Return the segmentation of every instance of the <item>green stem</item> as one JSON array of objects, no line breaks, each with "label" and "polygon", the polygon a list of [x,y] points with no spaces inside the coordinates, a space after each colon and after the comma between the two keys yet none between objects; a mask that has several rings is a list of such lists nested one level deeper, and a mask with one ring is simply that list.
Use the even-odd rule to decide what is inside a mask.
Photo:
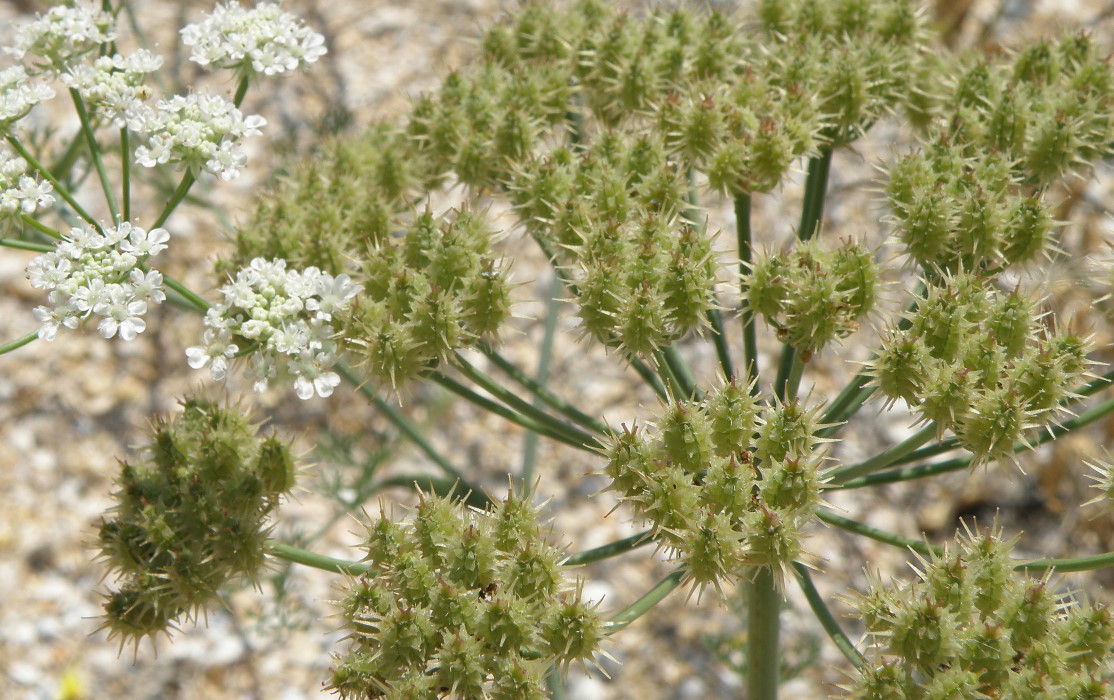
[{"label": "green stem", "polygon": [[806,241],[817,235],[822,219],[827,185],[830,171],[832,156],[832,150],[830,146],[821,147],[820,154],[810,159],[806,179],[801,221],[798,231],[798,238],[802,241]]},{"label": "green stem", "polygon": [[624,628],[632,622],[650,610],[670,593],[681,585],[684,579],[684,567],[678,567],[659,582],[645,594],[633,603],[612,616],[607,634],[612,634]]},{"label": "green stem", "polygon": [[150,227],[150,229],[158,228],[163,226],[177,207],[187,195],[195,180],[193,173],[187,169],[168,202],[167,202],[159,216]]},{"label": "green stem", "polygon": [[454,357],[456,368],[470,380],[515,411],[553,432],[564,435],[568,440],[581,444],[591,450],[595,450],[600,444],[596,438],[567,423],[560,420],[522,398],[470,364],[464,357],[457,353]]},{"label": "green stem", "polygon": [[[736,222],[740,277],[744,280],[751,268],[752,260],[751,229],[751,194],[739,192],[734,195],[734,210]],[[747,302],[748,292],[747,284],[743,280],[740,284],[741,310],[740,316],[742,325],[744,363],[744,381],[749,385],[756,380],[759,372],[757,354],[757,342],[754,315]],[[756,382],[752,391],[758,391]]]},{"label": "green stem", "polygon": [[587,564],[623,554],[650,543],[654,540],[649,529],[642,532],[620,540],[572,555],[563,561],[563,565],[572,566]]},{"label": "green stem", "polygon": [[363,395],[405,436],[409,439],[447,475],[460,482],[461,487],[476,492],[480,492],[465,480],[461,471],[454,466],[430,444],[418,429],[404,416],[392,406],[382,400],[344,364],[338,362],[334,367],[334,371]]},{"label": "green stem", "polygon": [[452,379],[438,372],[431,372],[427,376],[442,387],[455,394],[488,411],[522,427],[562,443],[587,451],[598,454],[598,444],[590,437],[585,440],[570,436],[564,432],[555,430],[550,427],[475,392]]},{"label": "green stem", "polygon": [[670,397],[664,386],[657,375],[640,359],[632,354],[628,354],[626,358],[629,364],[650,388],[662,399],[668,401]]},{"label": "green stem", "polygon": [[104,165],[100,150],[96,142],[95,135],[83,100],[79,92],[75,88],[70,88],[69,92],[81,125],[81,130],[84,136],[91,160],[98,176],[107,205],[114,223],[119,224],[121,220],[119,210],[110,180]]},{"label": "green stem", "polygon": [[[968,467],[974,459],[973,455],[967,456],[932,464],[891,470],[846,481],[829,487],[836,489],[850,489],[894,483],[918,479],[961,470]],[[1038,430],[1029,442],[1018,441],[1013,444],[1012,452],[1016,453],[1028,450],[1060,437],[1065,434],[1081,428],[1097,420],[1114,411],[1114,397],[1096,406],[1073,419],[1047,428]]]},{"label": "green stem", "polygon": [[663,383],[667,386],[671,395],[668,400],[672,401],[683,400],[690,396],[681,380],[674,372],[672,367],[666,359],[664,353],[660,350],[656,350],[653,354],[659,377]]},{"label": "green stem", "polygon": [[7,133],[4,138],[12,147],[29,165],[31,169],[35,171],[45,180],[51,183],[54,192],[58,194],[79,216],[98,231],[103,233],[103,230],[91,215],[75,200],[70,192],[30,153],[14,135]]},{"label": "green stem", "polygon": [[939,555],[944,551],[940,548],[930,545],[922,541],[909,538],[876,528],[854,520],[840,516],[824,509],[820,509],[815,512],[817,519],[851,533],[859,535],[906,550],[911,550],[923,555]]},{"label": "green stem", "polygon": [[[195,309],[201,313],[205,313],[210,308],[210,304],[198,295],[173,278],[163,274],[163,282],[165,286],[175,291],[190,303]],[[150,269],[145,265],[139,265],[145,272]]]},{"label": "green stem", "polygon": [[859,464],[840,467],[829,472],[830,484],[838,486],[859,477],[865,476],[890,466],[936,436],[936,423],[930,423],[917,432],[900,443]]},{"label": "green stem", "polygon": [[864,390],[864,386],[871,379],[867,375],[859,373],[849,382],[826,409],[820,422],[828,427],[822,429],[816,434],[820,437],[827,437],[834,433],[843,423],[861,407],[873,392],[873,388]]},{"label": "green stem", "polygon": [[490,345],[481,342],[477,347],[490,361],[517,383],[530,391],[534,396],[583,427],[596,433],[603,434],[609,433],[607,427],[600,421],[580,411],[574,406],[551,392],[493,349]]},{"label": "green stem", "polygon": [[685,396],[694,398],[698,401],[702,399],[704,392],[696,386],[696,382],[690,367],[674,345],[668,345],[662,351],[663,357],[671,371],[685,390]]},{"label": "green stem", "polygon": [[49,238],[55,240],[61,240],[62,236],[58,231],[25,214],[21,214],[20,217],[21,222],[30,227],[43,234]]},{"label": "green stem", "polygon": [[52,244],[50,245],[30,242],[17,239],[6,239],[0,239],[0,246],[16,249],[25,250],[42,253],[51,252],[55,250],[55,246]]},{"label": "green stem", "polygon": [[801,370],[794,368],[801,363],[795,348],[787,344],[783,344],[778,366],[774,387],[775,395],[784,402],[792,400],[796,395],[797,386],[792,379],[795,374],[798,384],[801,376]]},{"label": "green stem", "polygon": [[236,92],[233,98],[234,105],[238,108],[241,106],[251,82],[247,76],[243,76],[239,81]]},{"label": "green stem", "polygon": [[[546,315],[543,324],[543,332],[534,382],[542,390],[548,379],[557,322],[560,287],[559,280],[555,274],[551,281],[549,290]],[[524,440],[521,473],[522,490],[527,491],[533,483],[538,441],[538,435],[532,431],[527,433]],[[540,411],[542,399],[535,391],[532,406]]]},{"label": "green stem", "polygon": [[768,567],[758,566],[753,581],[746,582],[748,626],[746,651],[747,661],[746,696],[748,700],[777,700],[780,667],[779,650],[780,615],[782,599],[775,586],[772,572]]},{"label": "green stem", "polygon": [[804,364],[799,353],[794,353],[793,359],[785,385],[785,400],[792,401],[797,398],[799,387],[803,372]]},{"label": "green stem", "polygon": [[122,216],[124,221],[129,221],[131,217],[131,157],[129,141],[130,132],[126,126],[120,128],[120,136],[122,191]]},{"label": "green stem", "polygon": [[1031,573],[1043,573],[1051,569],[1058,573],[1065,573],[1095,570],[1114,566],[1114,552],[1108,552],[1102,554],[1075,558],[1053,559],[1047,559],[1024,562],[1015,565],[1014,569]]},{"label": "green stem", "polygon": [[353,576],[359,576],[366,572],[368,567],[362,564],[329,557],[273,540],[267,540],[267,546],[273,556],[283,560],[338,574]]},{"label": "green stem", "polygon": [[38,338],[38,329],[22,337],[4,344],[0,344],[0,355],[6,354],[29,344]]},{"label": "green stem", "polygon": [[863,668],[865,663],[864,659],[843,631],[838,622],[826,604],[813,583],[808,569],[800,563],[794,563],[794,571],[799,585],[814,613],[831,640],[850,663],[857,668]]},{"label": "green stem", "polygon": [[725,380],[730,381],[735,377],[735,372],[730,354],[730,347],[726,336],[723,315],[719,308],[712,308],[707,311],[707,318],[712,329],[712,339]]}]

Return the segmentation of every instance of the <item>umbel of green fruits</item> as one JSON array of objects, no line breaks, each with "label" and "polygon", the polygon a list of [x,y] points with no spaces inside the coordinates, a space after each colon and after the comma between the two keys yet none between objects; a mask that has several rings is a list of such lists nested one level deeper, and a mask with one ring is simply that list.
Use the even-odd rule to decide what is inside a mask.
[{"label": "umbel of green fruits", "polygon": [[144,460],[124,464],[113,496],[117,503],[99,529],[98,544],[111,573],[117,577],[119,587],[109,592],[102,623],[111,636],[133,642],[165,632],[181,620],[192,618],[216,601],[218,592],[228,583],[257,582],[265,570],[269,516],[295,484],[295,465],[287,445],[275,436],[258,437],[254,427],[236,409],[203,399],[183,400],[181,413],[154,424]]}]

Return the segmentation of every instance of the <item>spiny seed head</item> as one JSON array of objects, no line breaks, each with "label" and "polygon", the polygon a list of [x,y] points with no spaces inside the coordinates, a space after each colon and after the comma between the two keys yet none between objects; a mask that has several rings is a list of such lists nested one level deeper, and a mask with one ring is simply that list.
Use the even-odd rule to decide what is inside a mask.
[{"label": "spiny seed head", "polygon": [[169,630],[178,619],[195,615],[214,601],[220,588],[233,581],[256,581],[266,564],[266,539],[269,533],[268,517],[294,483],[295,468],[287,444],[276,437],[259,438],[250,422],[234,408],[202,399],[184,399],[182,414],[158,421],[153,428],[149,458],[135,465],[124,464],[114,497],[118,504],[99,527],[98,544],[111,572],[122,582],[120,590],[109,593],[103,626],[126,643]]},{"label": "spiny seed head", "polygon": [[511,690],[523,693],[513,697],[539,697],[547,668],[591,659],[602,641],[604,622],[595,605],[585,604],[581,588],[565,580],[562,551],[545,540],[531,494],[512,494],[488,511],[476,511],[450,499],[423,494],[410,519],[398,523],[383,516],[367,526],[368,570],[348,582],[341,606],[350,647],[337,661],[329,686],[343,697],[423,697],[448,692],[460,697],[506,697]]}]

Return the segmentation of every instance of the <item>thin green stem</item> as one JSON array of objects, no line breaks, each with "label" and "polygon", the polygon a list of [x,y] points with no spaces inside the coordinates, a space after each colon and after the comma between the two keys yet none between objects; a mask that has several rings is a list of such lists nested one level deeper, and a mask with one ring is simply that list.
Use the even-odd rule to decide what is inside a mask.
[{"label": "thin green stem", "polygon": [[817,234],[822,220],[827,185],[830,171],[832,156],[832,147],[825,146],[820,149],[820,153],[809,160],[804,196],[800,226],[798,230],[798,238],[803,241],[807,241]]},{"label": "thin green stem", "polygon": [[25,214],[21,214],[20,217],[21,222],[37,231],[54,240],[61,240],[62,236],[58,231]]},{"label": "thin green stem", "polygon": [[473,487],[463,487],[460,478],[447,478],[424,475],[407,475],[403,474],[384,478],[375,482],[370,490],[372,494],[386,488],[403,488],[411,490],[420,490],[446,498],[453,497],[474,508],[481,510],[489,510],[492,505],[491,499],[481,490],[477,490]]},{"label": "thin green stem", "polygon": [[806,567],[799,563],[794,563],[794,572],[800,587],[814,613],[831,640],[850,663],[857,668],[863,668],[865,663],[864,659],[844,632],[816,588]]},{"label": "thin green stem", "polygon": [[681,380],[674,372],[672,367],[661,350],[656,350],[653,354],[658,373],[661,380],[669,389],[671,395],[670,400],[682,400],[687,398],[691,395]]},{"label": "thin green stem", "polygon": [[[968,467],[974,460],[974,454],[931,464],[890,470],[841,482],[828,488],[841,489],[850,489],[894,483],[918,479],[961,470]],[[1034,448],[1068,433],[1081,428],[1103,417],[1114,411],[1114,397],[1070,420],[1038,431],[1026,442],[1016,441],[1011,449],[1014,454]]]},{"label": "thin green stem", "polygon": [[55,251],[55,246],[46,244],[37,243],[15,239],[6,239],[0,239],[0,246],[11,248],[43,253]]},{"label": "thin green stem", "polygon": [[794,369],[796,365],[801,364],[796,349],[787,344],[783,344],[778,366],[774,387],[775,395],[783,401],[791,401],[796,395],[797,386],[792,380],[794,374],[799,384],[801,373],[800,369]]},{"label": "thin green stem", "polygon": [[457,353],[454,357],[454,364],[458,370],[473,382],[514,411],[555,433],[565,436],[572,445],[578,443],[593,452],[600,444],[596,438],[567,423],[549,414],[522,398],[470,364],[464,357]]},{"label": "thin green stem", "polygon": [[739,263],[740,284],[741,306],[740,316],[742,324],[744,363],[744,382],[753,386],[752,391],[758,391],[756,380],[759,374],[756,333],[754,315],[747,302],[748,292],[745,277],[750,272],[752,261],[751,226],[751,194],[740,192],[734,195],[734,211],[736,222]]},{"label": "thin green stem", "polygon": [[684,567],[678,567],[659,582],[635,602],[619,611],[611,617],[608,634],[613,634],[624,628],[650,610],[670,593],[681,585],[684,579]]},{"label": "thin green stem", "polygon": [[626,358],[629,364],[648,386],[661,398],[668,401],[669,397],[668,393],[658,376],[641,359],[629,353]]},{"label": "thin green stem", "polygon": [[662,349],[663,358],[671,371],[685,390],[685,396],[694,398],[698,401],[702,399],[704,393],[697,385],[691,369],[674,345],[669,345]]},{"label": "thin green stem", "polygon": [[1043,573],[1051,569],[1058,573],[1065,573],[1095,570],[1114,566],[1114,552],[1108,552],[1102,554],[1075,558],[1053,559],[1045,559],[1018,563],[1013,569],[1032,573]]},{"label": "thin green stem", "polygon": [[779,641],[782,598],[775,586],[770,568],[759,566],[752,581],[746,582],[748,626],[746,652],[747,661],[746,696],[749,700],[777,700],[780,665],[780,646]]},{"label": "thin green stem", "polygon": [[912,452],[917,448],[935,437],[937,429],[935,423],[930,423],[903,441],[865,461],[854,465],[848,465],[834,469],[829,473],[830,479],[829,483],[838,486],[859,477],[865,476],[881,470],[893,464],[902,457]]},{"label": "thin green stem", "polygon": [[804,363],[799,353],[794,353],[788,376],[785,383],[785,400],[792,401],[797,398],[804,367]]},{"label": "thin green stem", "polygon": [[599,444],[589,437],[585,440],[570,436],[564,432],[555,430],[548,426],[518,412],[504,405],[483,396],[454,380],[438,372],[431,372],[427,376],[439,385],[453,393],[488,411],[522,427],[562,443],[597,454]]},{"label": "thin green stem", "polygon": [[158,228],[163,226],[188,193],[195,181],[195,177],[188,168],[158,217],[149,228],[153,229]]},{"label": "thin green stem", "polygon": [[71,139],[62,153],[48,169],[52,173],[61,176],[67,175],[78,157],[78,154],[83,144],[80,139]]},{"label": "thin green stem", "polygon": [[587,564],[623,554],[655,541],[650,530],[646,530],[626,538],[612,542],[602,546],[580,552],[570,556],[562,564],[572,566]]},{"label": "thin green stem", "polygon": [[29,165],[41,177],[52,185],[54,191],[72,208],[74,212],[98,231],[103,233],[103,230],[95,220],[74,198],[67,188],[58,181],[50,171],[43,167],[41,163],[32,155],[14,135],[9,132],[5,136],[6,140],[12,147]]},{"label": "thin green stem", "polygon": [[919,540],[912,539],[870,526],[865,524],[833,513],[823,509],[818,509],[815,514],[819,520],[846,531],[855,534],[902,549],[911,550],[923,555],[941,554],[943,550]]},{"label": "thin green stem", "polygon": [[75,88],[70,88],[69,92],[81,125],[81,130],[85,139],[91,161],[98,176],[107,205],[114,223],[118,225],[121,221],[120,214],[111,182],[106,171],[85,104],[79,92]]},{"label": "thin green stem", "polygon": [[481,343],[476,346],[489,360],[513,380],[531,392],[537,398],[578,424],[587,429],[600,434],[605,434],[609,431],[602,422],[580,411],[576,407],[554,394],[501,355],[486,343]]},{"label": "thin green stem", "polygon": [[238,108],[241,106],[251,82],[247,76],[242,76],[238,84],[236,92],[233,98],[234,105]]},{"label": "thin green stem", "polygon": [[[210,304],[198,295],[173,278],[163,274],[163,282],[165,286],[175,291],[191,304],[199,313],[205,313],[210,308]],[[145,265],[139,266],[146,272],[149,268]]]},{"label": "thin green stem", "polygon": [[[552,351],[556,333],[560,288],[560,282],[555,274],[550,282],[546,314],[543,324],[543,331],[534,383],[540,388],[544,388],[547,381],[552,357]],[[521,473],[521,480],[524,492],[533,483],[538,441],[538,435],[532,431],[527,433],[524,440]],[[540,411],[543,400],[535,391],[532,406]]]},{"label": "thin green stem", "polygon": [[392,406],[382,400],[343,363],[337,363],[334,367],[334,371],[370,401],[403,435],[409,439],[447,475],[460,482],[461,488],[477,492],[480,491],[464,480],[462,472],[429,443],[416,426]]},{"label": "thin green stem", "polygon": [[4,344],[0,344],[0,355],[6,354],[29,344],[38,338],[38,329],[22,337]]},{"label": "thin green stem", "polygon": [[367,571],[367,565],[334,558],[319,554],[274,540],[267,540],[267,546],[273,556],[291,562],[334,573],[351,576],[359,576]]},{"label": "thin green stem", "polygon": [[822,429],[816,434],[820,437],[828,437],[832,434],[852,415],[861,407],[873,392],[873,388],[864,391],[864,386],[871,378],[867,375],[859,373],[849,382],[826,409],[820,422],[828,427]]},{"label": "thin green stem", "polygon": [[723,374],[725,380],[729,381],[736,377],[730,353],[730,347],[726,336],[723,315],[719,308],[712,308],[707,311],[707,318],[712,330],[712,339]]},{"label": "thin green stem", "polygon": [[121,173],[122,181],[121,187],[122,193],[122,217],[124,221],[129,221],[131,217],[131,158],[129,141],[130,133],[126,126],[120,128]]}]

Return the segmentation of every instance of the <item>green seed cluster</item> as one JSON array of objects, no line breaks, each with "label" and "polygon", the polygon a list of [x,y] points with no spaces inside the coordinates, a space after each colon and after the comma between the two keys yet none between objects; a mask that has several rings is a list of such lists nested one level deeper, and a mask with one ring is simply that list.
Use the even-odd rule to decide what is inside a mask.
[{"label": "green seed cluster", "polygon": [[369,245],[383,241],[393,229],[396,218],[410,208],[408,202],[437,182],[430,166],[418,147],[399,129],[378,123],[356,137],[329,139],[320,146],[313,156],[294,163],[288,173],[280,176],[278,182],[260,197],[248,221],[235,229],[234,240],[236,251],[231,260],[219,262],[217,272],[223,277],[232,276],[254,258],[286,259],[292,268],[301,269],[312,266],[333,275],[351,272],[351,259],[363,254]]},{"label": "green seed cluster", "polygon": [[832,342],[847,336],[858,328],[860,320],[874,308],[880,283],[878,266],[873,262],[871,253],[856,243],[847,240],[836,250],[828,250],[820,246],[814,238],[797,245],[792,251],[768,255],[753,262],[743,279],[746,291],[745,301],[751,311],[762,316],[775,327],[781,340],[806,354],[805,359]]},{"label": "green seed cluster", "polygon": [[957,270],[1000,269],[1029,262],[1049,253],[1053,246],[1051,235],[1055,224],[1041,193],[1022,186],[1013,170],[1010,156],[1003,151],[987,150],[967,156],[965,147],[942,139],[920,151],[901,158],[891,166],[886,187],[897,236],[915,263],[925,269]]},{"label": "green seed cluster", "polygon": [[1048,579],[1021,579],[1013,575],[1013,562],[1008,555],[1013,542],[1003,542],[997,532],[960,537],[958,553],[947,551],[922,563],[918,581],[888,589],[876,584],[855,603],[877,655],[854,678],[847,697],[859,700],[942,700],[954,698],[1024,698],[1028,700],[1057,700],[1065,698],[1109,698],[1114,640],[1114,615],[1107,607],[1076,604],[1050,588]]},{"label": "green seed cluster", "polygon": [[295,466],[288,447],[275,437],[259,438],[247,420],[236,411],[203,399],[184,400],[182,414],[157,423],[152,430],[148,458],[138,465],[124,463],[113,497],[117,503],[99,529],[98,544],[111,572],[120,578],[121,588],[109,593],[102,624],[112,636],[138,643],[143,637],[169,631],[179,619],[192,617],[215,600],[220,589],[230,582],[257,581],[266,563],[267,518],[295,483]]},{"label": "green seed cluster", "polygon": [[464,209],[444,218],[435,217],[428,211],[419,215],[401,235],[388,237],[371,245],[364,258],[359,276],[365,289],[341,320],[347,348],[371,380],[396,388],[422,371],[448,359],[456,350],[484,337],[493,337],[510,313],[510,292],[504,264],[491,256],[493,235],[483,215]]},{"label": "green seed cluster", "polygon": [[768,566],[781,580],[792,562],[804,559],[801,530],[819,505],[823,481],[820,430],[815,408],[807,409],[797,402],[764,404],[744,387],[732,382],[708,394],[703,403],[676,402],[666,407],[649,430],[636,425],[611,435],[604,474],[613,481],[608,488],[633,507],[638,516],[649,522],[654,539],[686,566],[686,575],[699,590],[709,585],[717,589],[744,574],[748,566]]},{"label": "green seed cluster", "polygon": [[583,600],[581,585],[568,582],[562,568],[563,552],[546,540],[536,507],[525,497],[513,494],[487,511],[472,511],[455,501],[424,495],[411,520],[400,522],[383,517],[369,525],[364,545],[368,570],[349,583],[342,611],[351,645],[338,659],[329,684],[342,698],[411,698],[448,697],[516,700],[547,697],[544,681],[549,668],[592,662],[606,633],[606,624],[594,605]]},{"label": "green seed cluster", "polygon": [[914,108],[925,101],[918,80],[922,74],[914,68],[921,57],[926,35],[923,21],[914,4],[904,0],[831,0],[824,2],[809,0],[760,0],[756,12],[761,26],[769,38],[770,73],[780,87],[818,96],[817,108],[824,122],[821,137],[835,146],[856,139],[876,121],[904,103],[911,102]]},{"label": "green seed cluster", "polygon": [[1114,91],[1114,69],[1091,37],[1081,34],[1052,43],[1042,41],[1032,45],[1014,57],[1012,65],[981,60],[970,65],[958,78],[946,109],[949,119],[943,130],[952,142],[964,145],[969,156],[990,150],[1000,152],[1010,161],[1019,177],[1025,182],[1042,187],[1064,175],[1111,153],[1109,144],[1114,140],[1114,112],[1111,108]]},{"label": "green seed cluster", "polygon": [[1069,396],[1087,370],[1089,342],[1081,336],[1041,326],[1036,303],[1017,291],[997,292],[987,280],[967,272],[943,277],[930,283],[916,310],[907,316],[908,327],[889,329],[868,369],[878,390],[892,402],[900,398],[909,404],[926,423],[933,422],[940,433],[950,428],[964,447],[974,454],[975,464],[1012,457],[1016,440],[1024,441],[1026,431],[1054,418],[1061,399]]},{"label": "green seed cluster", "polygon": [[568,285],[575,291],[583,331],[603,344],[643,355],[706,325],[706,313],[715,306],[712,294],[718,268],[709,238],[679,216],[687,187],[677,169],[668,161],[659,139],[609,132],[592,148],[578,154],[563,147],[523,168],[511,196],[529,231],[552,253]]}]

